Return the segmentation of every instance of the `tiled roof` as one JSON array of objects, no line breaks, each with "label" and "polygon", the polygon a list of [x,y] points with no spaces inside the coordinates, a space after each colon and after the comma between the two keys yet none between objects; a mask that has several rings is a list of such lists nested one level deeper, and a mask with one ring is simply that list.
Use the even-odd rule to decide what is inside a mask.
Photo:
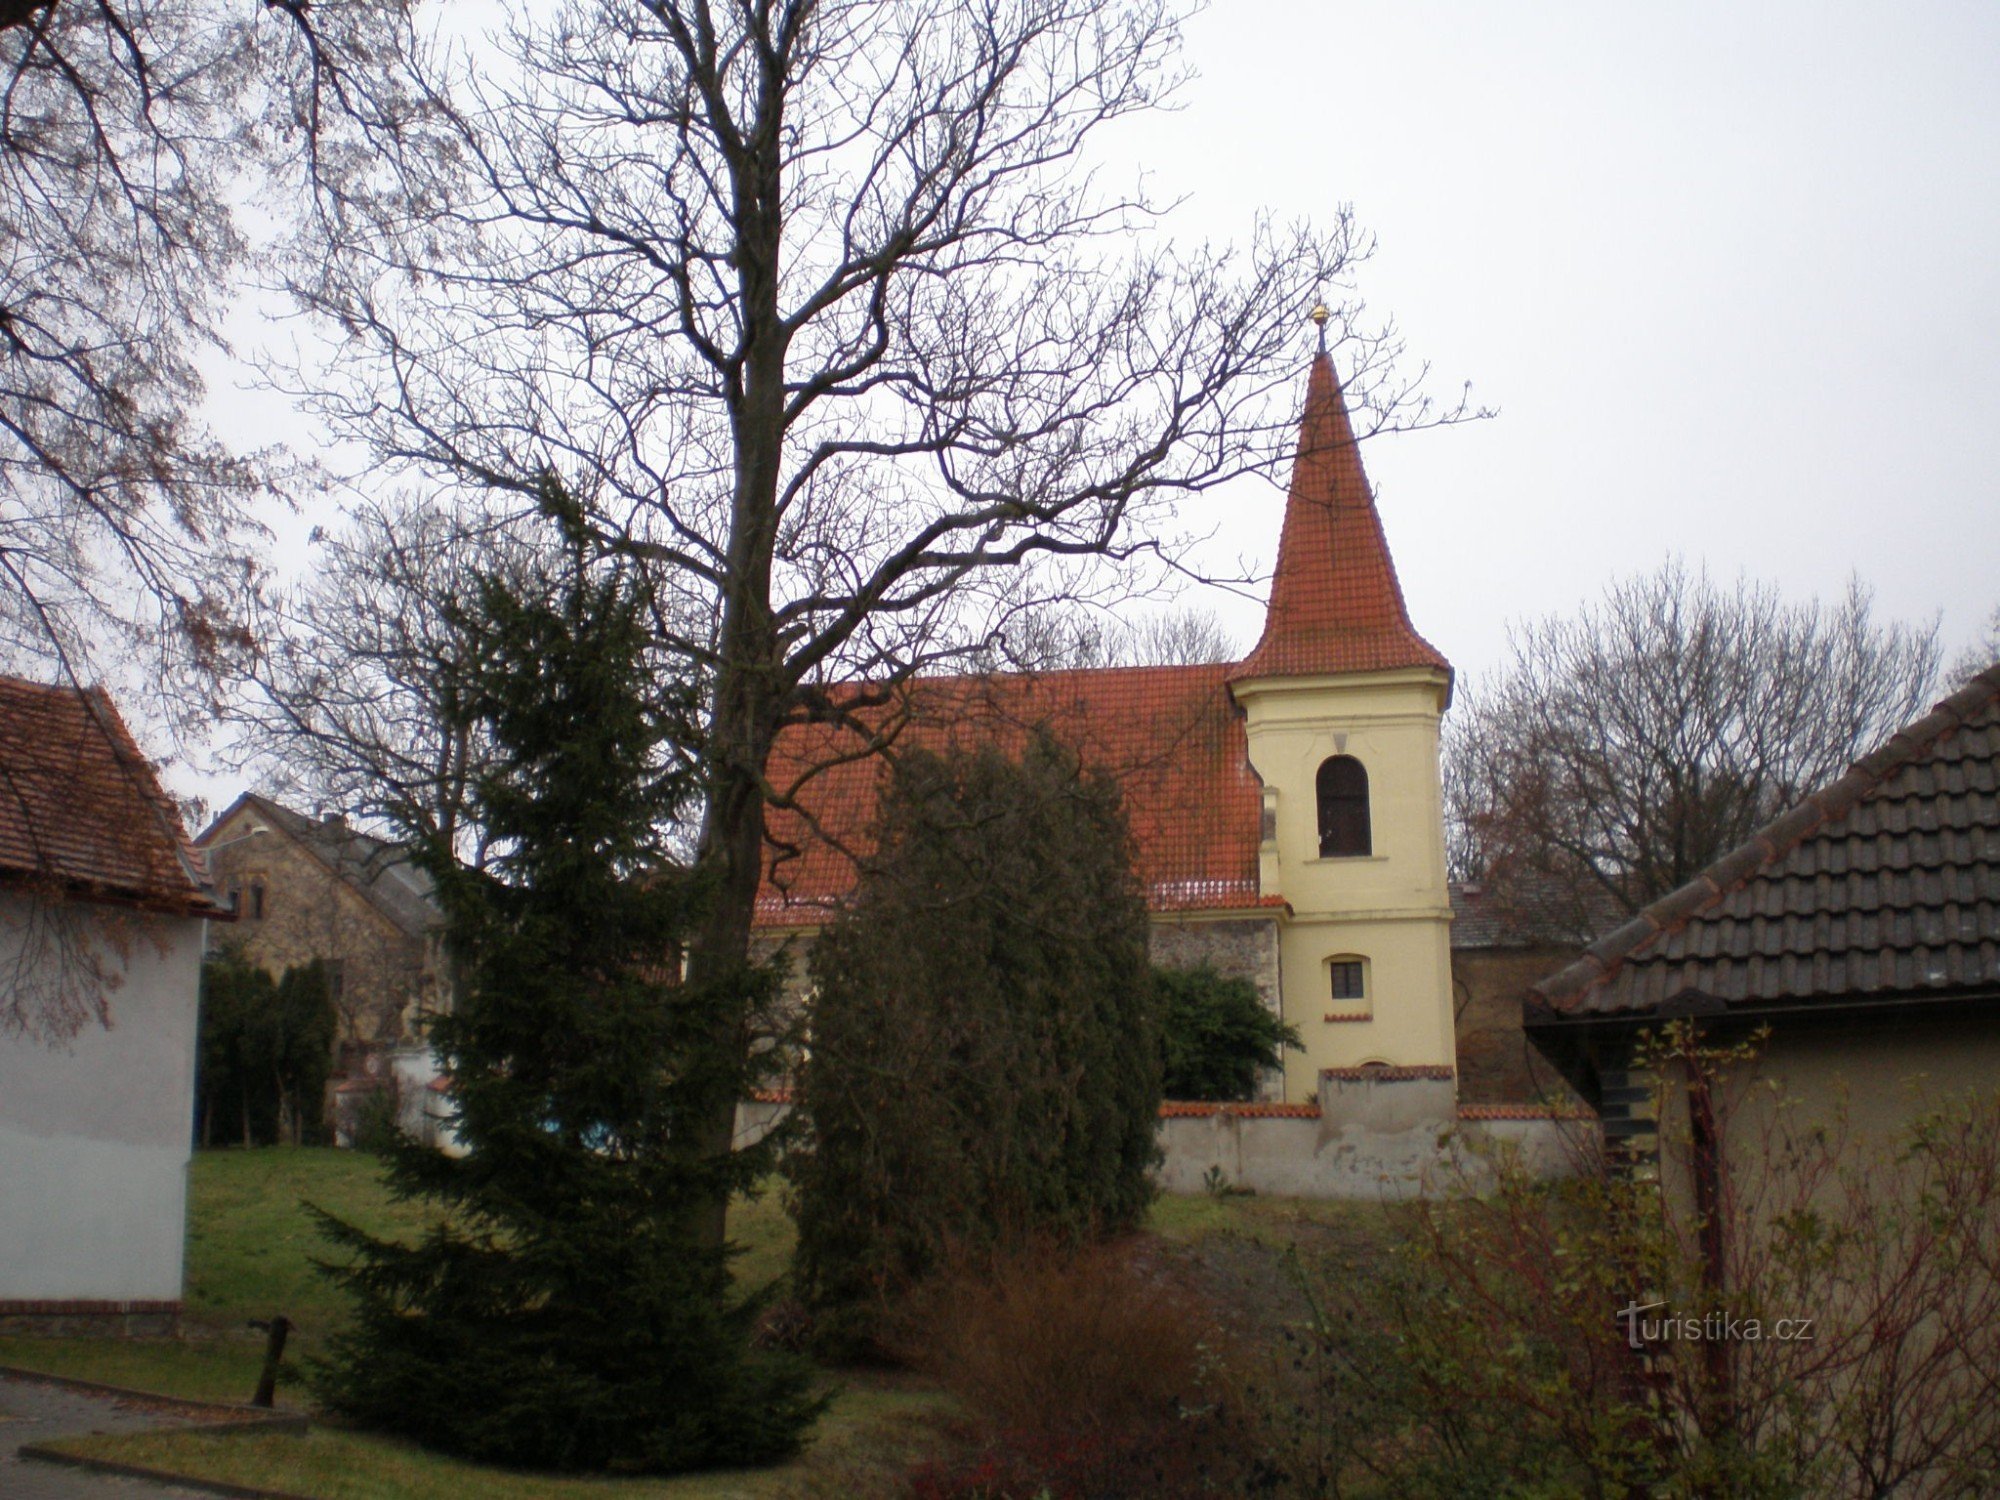
[{"label": "tiled roof", "polygon": [[1246,1118],[1318,1119],[1322,1113],[1318,1103],[1165,1101],[1157,1110],[1161,1118],[1195,1118],[1222,1116]]},{"label": "tiled roof", "polygon": [[1530,991],[1531,1022],[1559,1023],[1562,1018],[1786,1005],[1938,998],[2000,992],[2000,666],[1995,666],[1855,765],[1847,774],[1775,819],[1741,847],[1591,946],[1584,957]]},{"label": "tiled roof", "polygon": [[1582,947],[1592,932],[1616,921],[1622,913],[1607,895],[1573,892],[1548,876],[1531,873],[1501,873],[1475,882],[1454,882],[1448,887],[1453,916],[1449,943],[1454,951],[1541,947]]},{"label": "tiled roof", "polygon": [[193,914],[219,912],[208,891],[205,865],[187,842],[176,809],[103,691],[46,685],[0,677],[0,877],[52,881],[74,894]]},{"label": "tiled roof", "polygon": [[1451,1066],[1443,1064],[1398,1066],[1382,1064],[1365,1064],[1359,1066],[1326,1068],[1321,1070],[1321,1078],[1344,1082],[1410,1081],[1428,1080],[1439,1081],[1453,1081],[1456,1072]]},{"label": "tiled roof", "polygon": [[433,897],[431,878],[412,862],[405,848],[354,829],[342,818],[312,818],[256,793],[246,793],[202,833],[199,843],[205,847],[239,808],[248,807],[302,846],[358,892],[405,934],[418,938],[442,923],[442,914]]},{"label": "tiled roof", "polygon": [[[1245,909],[1269,905],[1257,883],[1262,791],[1249,763],[1243,722],[1224,685],[1229,666],[1218,665],[1112,668],[1025,675],[921,679],[907,687],[894,747],[938,750],[987,744],[1018,753],[1039,726],[1120,782],[1135,840],[1137,870],[1154,911]],[[768,818],[766,874],[758,902],[758,922],[765,927],[809,925],[823,919],[855,883],[854,854],[866,854],[866,837],[887,767],[879,755],[839,762],[867,745],[859,731],[814,723],[782,734],[767,766],[767,778],[781,793],[812,767],[832,764],[805,782],[798,799],[813,821],[776,807]],[[886,709],[870,715],[871,723],[889,723]]]},{"label": "tiled roof", "polygon": [[1264,633],[1253,653],[1230,673],[1231,680],[1428,667],[1450,672],[1449,662],[1412,627],[1345,405],[1327,355],[1322,350],[1312,367]]},{"label": "tiled roof", "polygon": [[1517,1121],[1588,1119],[1588,1113],[1576,1108],[1561,1109],[1545,1105],[1509,1104],[1459,1104],[1456,1117],[1465,1122]]}]

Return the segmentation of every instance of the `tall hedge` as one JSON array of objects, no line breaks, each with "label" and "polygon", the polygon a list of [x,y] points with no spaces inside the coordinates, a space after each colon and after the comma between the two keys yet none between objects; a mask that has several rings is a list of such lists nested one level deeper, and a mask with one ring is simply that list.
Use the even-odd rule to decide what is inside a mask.
[{"label": "tall hedge", "polygon": [[811,1047],[799,1081],[809,1146],[791,1158],[798,1221],[797,1286],[826,1328],[854,1330],[952,1250],[973,1250],[1038,1234],[1074,1239],[1131,1226],[1149,1202],[1160,1086],[1158,1027],[1147,965],[1147,918],[1117,788],[1051,741],[1038,738],[1018,761],[995,751],[901,756],[879,803],[875,848],[850,909],[823,934],[812,953]]},{"label": "tall hedge", "polygon": [[289,968],[279,980],[232,948],[205,960],[201,980],[195,1135],[201,1145],[296,1143],[317,1144],[327,1139],[325,1095],[338,1021],[326,968],[320,960]]}]

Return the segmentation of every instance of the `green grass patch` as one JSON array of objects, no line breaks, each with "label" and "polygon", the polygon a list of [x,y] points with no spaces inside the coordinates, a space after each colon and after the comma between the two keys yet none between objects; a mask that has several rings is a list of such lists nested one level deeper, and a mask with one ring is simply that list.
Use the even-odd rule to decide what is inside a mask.
[{"label": "green grass patch", "polygon": [[[282,1312],[298,1325],[291,1352],[310,1356],[348,1317],[343,1295],[313,1269],[313,1259],[334,1253],[302,1205],[308,1201],[377,1234],[414,1238],[433,1221],[433,1209],[391,1199],[374,1157],[326,1149],[275,1147],[197,1153],[191,1178],[185,1337],[172,1341],[0,1338],[0,1363],[194,1399],[244,1401],[255,1387],[264,1340],[247,1322]],[[813,1500],[891,1492],[911,1464],[940,1449],[952,1410],[946,1397],[922,1385],[875,1377],[854,1377],[818,1426],[805,1456],[775,1468],[649,1480],[558,1479],[463,1464],[401,1441],[335,1426],[317,1426],[305,1437],[263,1434],[212,1437],[190,1432],[83,1437],[65,1444],[72,1451],[206,1479],[272,1487],[331,1500],[455,1500],[579,1500],[583,1497],[658,1497],[663,1500]],[[1172,1241],[1239,1236],[1277,1247],[1307,1238],[1350,1240],[1362,1248],[1393,1236],[1393,1207],[1247,1196],[1164,1196],[1154,1203],[1146,1227]],[[764,1288],[788,1269],[795,1234],[776,1181],[731,1207],[730,1234],[742,1249],[734,1273],[745,1290]],[[301,1405],[307,1398],[295,1366],[280,1387],[280,1402]]]},{"label": "green grass patch", "polygon": [[589,1500],[801,1500],[887,1493],[907,1466],[936,1443],[950,1408],[939,1394],[874,1381],[844,1388],[818,1427],[806,1453],[789,1463],[758,1470],[717,1472],[660,1479],[596,1479],[527,1474],[452,1461],[406,1442],[335,1427],[316,1426],[305,1436],[270,1434],[206,1436],[194,1431],[71,1438],[56,1446],[80,1455],[138,1464],[190,1477],[286,1490],[327,1500]]},{"label": "green grass patch", "polygon": [[303,1205],[307,1202],[378,1235],[413,1241],[436,1219],[435,1211],[422,1204],[394,1202],[383,1185],[380,1161],[364,1153],[323,1148],[271,1147],[198,1152],[192,1165],[185,1307],[190,1325],[224,1333],[240,1332],[248,1319],[285,1314],[308,1343],[315,1344],[347,1317],[346,1298],[312,1263],[335,1252]]},{"label": "green grass patch", "polygon": [[1235,1235],[1280,1248],[1305,1238],[1322,1239],[1333,1237],[1385,1244],[1397,1237],[1398,1204],[1341,1200],[1314,1200],[1231,1193],[1205,1194],[1160,1195],[1151,1206],[1145,1227],[1167,1239],[1190,1241],[1213,1235]]},{"label": "green grass patch", "polygon": [[[153,1340],[122,1340],[91,1338],[40,1338],[0,1336],[0,1363],[74,1378],[204,1401],[247,1402],[254,1391],[262,1363],[262,1340],[225,1342],[209,1339]],[[304,1399],[296,1386],[289,1391],[281,1387],[280,1398],[290,1405]]]},{"label": "green grass patch", "polygon": [[796,1227],[783,1205],[783,1190],[779,1180],[771,1179],[753,1195],[733,1200],[728,1217],[728,1234],[741,1250],[732,1267],[738,1286],[747,1292],[760,1291],[788,1272],[796,1239]]}]

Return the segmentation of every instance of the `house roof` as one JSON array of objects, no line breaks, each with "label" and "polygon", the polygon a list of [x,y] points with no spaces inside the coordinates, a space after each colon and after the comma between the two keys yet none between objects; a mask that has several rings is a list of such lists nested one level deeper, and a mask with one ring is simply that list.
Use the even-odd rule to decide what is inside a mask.
[{"label": "house roof", "polygon": [[1449,662],[1411,624],[1344,400],[1327,354],[1321,350],[1312,366],[1264,632],[1253,652],[1229,674],[1230,680],[1423,668],[1451,673]]},{"label": "house roof", "polygon": [[104,691],[0,677],[0,879],[55,881],[68,894],[194,915],[222,912],[211,897],[204,860],[188,843],[177,812]]},{"label": "house roof", "polygon": [[[1258,859],[1262,805],[1260,784],[1249,763],[1243,722],[1225,687],[1230,666],[1217,664],[922,679],[908,685],[894,707],[869,714],[868,723],[896,731],[893,751],[994,745],[1018,753],[1038,726],[1120,781],[1135,840],[1137,870],[1153,911],[1241,910],[1275,903],[1260,897]],[[774,808],[769,815],[766,871],[758,902],[758,921],[765,926],[809,925],[822,919],[855,885],[855,856],[868,853],[868,833],[887,766],[879,755],[860,758],[869,742],[858,729],[816,724],[793,727],[781,736],[767,766],[767,778],[781,792],[821,765],[799,789],[800,812]]]},{"label": "house roof", "polygon": [[240,810],[251,810],[299,844],[354,889],[404,934],[417,938],[441,924],[442,916],[433,896],[431,878],[413,863],[406,849],[353,828],[341,817],[312,818],[260,794],[245,793],[200,836],[199,844],[209,846],[218,831]]},{"label": "house roof", "polygon": [[1764,1008],[1949,997],[2000,992],[2000,665],[1981,675],[1698,876],[1590,946],[1582,958],[1530,990],[1531,1024],[1719,1010],[1753,1014]]},{"label": "house roof", "polygon": [[1615,919],[1620,910],[1607,898],[1576,892],[1550,877],[1534,872],[1501,872],[1478,881],[1452,882],[1448,888],[1453,917],[1450,940],[1453,951],[1559,947],[1580,948],[1588,939],[1590,929]]}]

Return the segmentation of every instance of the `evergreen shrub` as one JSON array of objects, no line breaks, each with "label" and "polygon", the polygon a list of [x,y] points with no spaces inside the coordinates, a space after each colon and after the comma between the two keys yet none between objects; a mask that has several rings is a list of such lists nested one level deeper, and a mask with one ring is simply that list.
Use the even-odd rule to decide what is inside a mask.
[{"label": "evergreen shrub", "polygon": [[1160,1015],[1163,1057],[1163,1093],[1167,1099],[1193,1101],[1246,1101],[1254,1098],[1262,1072],[1282,1066],[1282,1049],[1304,1047],[1297,1029],[1272,1012],[1248,980],[1220,975],[1211,965],[1189,969],[1162,969],[1153,971]]},{"label": "evergreen shrub", "polygon": [[1070,1243],[1135,1225],[1150,1199],[1160,1088],[1158,1026],[1146,964],[1147,920],[1117,787],[1039,735],[1016,760],[995,749],[899,757],[880,801],[873,848],[850,908],[822,934],[812,953],[811,1047],[798,1084],[809,1144],[792,1157],[799,1293],[818,1314],[822,1349],[852,1355],[880,1337],[879,1314],[945,1259],[1043,1236]]}]

